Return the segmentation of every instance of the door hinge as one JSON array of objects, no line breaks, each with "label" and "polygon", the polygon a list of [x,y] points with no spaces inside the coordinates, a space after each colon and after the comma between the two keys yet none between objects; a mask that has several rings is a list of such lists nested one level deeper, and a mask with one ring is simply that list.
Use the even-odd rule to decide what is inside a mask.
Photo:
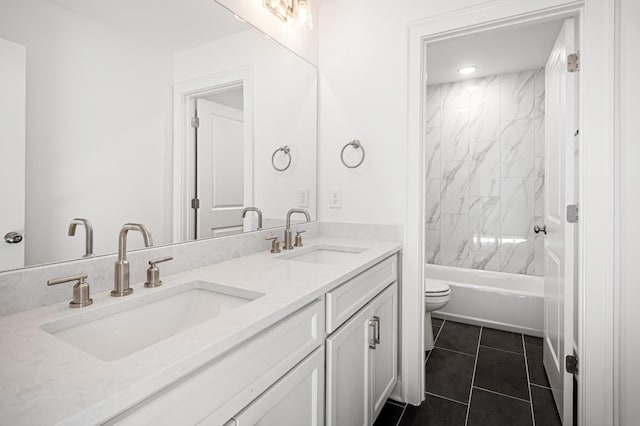
[{"label": "door hinge", "polygon": [[191,207],[194,209],[199,209],[200,207],[200,200],[197,198],[195,198],[191,200]]},{"label": "door hinge", "polygon": [[576,72],[580,71],[580,52],[576,52],[567,56],[567,71],[570,72]]},{"label": "door hinge", "polygon": [[199,117],[193,117],[191,120],[191,126],[194,128],[199,128],[200,124]]},{"label": "door hinge", "polygon": [[578,372],[578,360],[577,356],[573,355],[567,355],[566,357],[565,368],[566,366],[566,371],[571,374],[577,374]]},{"label": "door hinge", "polygon": [[577,223],[579,219],[579,208],[577,204],[573,204],[571,205],[567,205],[566,214],[566,219],[568,223]]}]

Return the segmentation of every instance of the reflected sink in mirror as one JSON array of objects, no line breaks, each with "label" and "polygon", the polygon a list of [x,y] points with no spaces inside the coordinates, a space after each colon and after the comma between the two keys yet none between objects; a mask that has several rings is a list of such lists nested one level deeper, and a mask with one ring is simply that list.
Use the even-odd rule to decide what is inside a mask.
[{"label": "reflected sink in mirror", "polygon": [[280,256],[279,259],[291,260],[310,263],[321,264],[338,264],[350,261],[353,257],[362,253],[368,249],[357,247],[325,245],[319,245],[301,249],[294,249],[297,251]]},{"label": "reflected sink in mirror", "polygon": [[250,302],[265,294],[203,281],[194,281],[145,296],[59,320],[42,325],[41,329],[83,351],[105,361],[114,361],[152,345]]}]

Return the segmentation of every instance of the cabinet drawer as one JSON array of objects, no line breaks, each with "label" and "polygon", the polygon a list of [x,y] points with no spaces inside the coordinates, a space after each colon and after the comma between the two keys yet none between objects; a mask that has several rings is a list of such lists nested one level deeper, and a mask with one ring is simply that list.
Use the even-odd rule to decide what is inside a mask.
[{"label": "cabinet drawer", "polygon": [[209,364],[133,408],[119,419],[109,423],[132,425],[165,424],[176,424],[192,425],[196,423],[222,425],[263,392],[316,348],[322,345],[324,338],[324,308],[322,299],[319,299],[263,333],[253,338],[222,359],[214,360]]},{"label": "cabinet drawer", "polygon": [[324,347],[320,347],[248,406],[235,416],[226,426],[292,426],[324,426]]},{"label": "cabinet drawer", "polygon": [[327,308],[326,321],[326,326],[327,334],[331,333],[364,306],[376,295],[391,283],[397,280],[397,256],[393,255],[379,263],[333,290],[329,291],[326,295],[326,304]]}]

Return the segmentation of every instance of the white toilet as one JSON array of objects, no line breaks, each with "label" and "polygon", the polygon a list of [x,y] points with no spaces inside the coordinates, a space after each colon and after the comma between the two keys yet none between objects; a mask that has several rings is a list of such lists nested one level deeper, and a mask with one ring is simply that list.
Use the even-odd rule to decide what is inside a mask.
[{"label": "white toilet", "polygon": [[425,352],[434,348],[434,340],[431,317],[431,312],[441,309],[450,301],[450,287],[446,282],[429,278],[425,278],[424,293],[425,291],[425,304],[424,327],[424,340]]}]

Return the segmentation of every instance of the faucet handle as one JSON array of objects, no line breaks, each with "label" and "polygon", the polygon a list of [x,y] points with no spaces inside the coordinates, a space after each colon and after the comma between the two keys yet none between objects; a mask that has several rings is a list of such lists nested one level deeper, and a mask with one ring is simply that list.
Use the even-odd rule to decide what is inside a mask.
[{"label": "faucet handle", "polygon": [[73,288],[73,298],[69,305],[72,308],[77,308],[91,305],[93,301],[90,297],[90,291],[89,284],[85,281],[89,276],[86,274],[80,274],[72,276],[48,280],[47,283],[48,286],[56,285],[69,282],[77,281]]},{"label": "faucet handle", "polygon": [[168,261],[173,260],[173,257],[169,256],[153,260],[149,260],[149,264],[150,266],[147,270],[147,279],[145,283],[144,282],[144,287],[149,288],[153,288],[161,286],[163,282],[159,279],[160,277],[160,271],[156,264]]},{"label": "faucet handle", "polygon": [[272,242],[270,253],[279,253],[281,252],[280,247],[280,243],[277,236],[274,235],[270,237],[267,237],[264,239]]},{"label": "faucet handle", "polygon": [[301,247],[303,246],[302,237],[302,233],[307,232],[304,230],[298,230],[300,231],[296,231],[295,243],[294,246],[297,247]]}]

